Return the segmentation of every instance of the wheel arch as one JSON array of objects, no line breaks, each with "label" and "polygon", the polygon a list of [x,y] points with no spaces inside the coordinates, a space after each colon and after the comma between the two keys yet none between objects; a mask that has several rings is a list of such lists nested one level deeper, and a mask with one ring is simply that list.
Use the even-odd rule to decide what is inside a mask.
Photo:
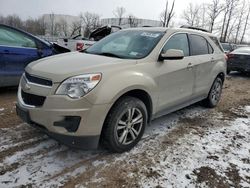
[{"label": "wheel arch", "polygon": [[[122,94],[118,97],[117,97],[115,101],[109,110],[107,114],[103,123],[102,129],[101,132],[101,137],[100,141],[102,141],[103,133],[105,129],[106,123],[105,123],[110,112],[116,104],[118,101],[127,96],[138,98],[140,100],[145,104],[147,111],[148,117],[147,122],[149,123],[151,121],[153,110],[153,104],[151,96],[150,97],[149,93],[142,89],[134,89],[127,91]],[[99,144],[100,146],[100,143]]]},{"label": "wheel arch", "polygon": [[147,109],[148,118],[148,122],[150,121],[152,116],[153,110],[153,102],[151,97],[149,93],[143,89],[130,89],[132,90],[128,90],[116,97],[113,104],[109,110],[109,111],[106,116],[107,118],[107,116],[112,109],[115,104],[121,99],[127,96],[138,98],[140,100],[144,103]]},{"label": "wheel arch", "polygon": [[225,78],[225,73],[224,72],[220,72],[219,75],[218,73],[215,79],[218,77],[221,78],[221,79],[224,84]]}]

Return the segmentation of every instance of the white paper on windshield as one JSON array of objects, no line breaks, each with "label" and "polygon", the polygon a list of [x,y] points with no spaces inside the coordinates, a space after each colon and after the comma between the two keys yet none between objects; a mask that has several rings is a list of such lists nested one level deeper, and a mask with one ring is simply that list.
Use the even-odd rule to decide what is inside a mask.
[{"label": "white paper on windshield", "polygon": [[154,38],[156,38],[161,34],[157,33],[152,33],[144,32],[140,35],[143,36]]},{"label": "white paper on windshield", "polygon": [[138,52],[133,52],[133,51],[128,54],[132,56],[137,56],[138,54]]}]

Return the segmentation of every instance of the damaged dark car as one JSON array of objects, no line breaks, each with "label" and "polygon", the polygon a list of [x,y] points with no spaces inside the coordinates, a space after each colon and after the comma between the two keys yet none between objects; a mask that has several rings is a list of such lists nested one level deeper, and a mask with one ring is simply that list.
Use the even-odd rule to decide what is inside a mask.
[{"label": "damaged dark car", "polygon": [[233,51],[226,56],[228,56],[227,65],[227,71],[228,75],[231,71],[237,71],[243,73],[250,73],[250,47],[242,47]]}]

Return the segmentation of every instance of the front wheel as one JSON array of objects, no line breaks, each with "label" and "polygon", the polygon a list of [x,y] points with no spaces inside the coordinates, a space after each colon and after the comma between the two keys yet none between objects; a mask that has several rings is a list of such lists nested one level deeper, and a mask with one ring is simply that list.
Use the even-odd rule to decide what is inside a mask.
[{"label": "front wheel", "polygon": [[208,97],[204,100],[205,106],[210,107],[208,108],[212,108],[214,107],[218,105],[216,104],[218,104],[221,97],[222,89],[223,86],[223,82],[221,78],[217,77],[214,82],[210,90]]},{"label": "front wheel", "polygon": [[145,104],[140,100],[136,98],[132,97],[126,97],[119,100],[112,108],[106,119],[104,126],[104,129],[102,133],[103,141],[106,147],[110,150],[114,152],[122,152],[127,151],[131,149],[138,143],[142,136],[144,132],[145,127],[147,123],[147,110]]}]

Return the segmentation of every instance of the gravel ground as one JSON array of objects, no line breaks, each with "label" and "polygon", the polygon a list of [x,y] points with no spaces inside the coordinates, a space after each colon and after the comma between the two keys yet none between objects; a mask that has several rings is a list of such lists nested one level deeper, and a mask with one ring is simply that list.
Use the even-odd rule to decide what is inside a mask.
[{"label": "gravel ground", "polygon": [[196,104],[174,113],[167,115],[155,120],[148,126],[141,142],[129,152],[121,154],[112,154],[104,150],[92,151],[85,151],[77,150],[64,146],[24,123],[15,115],[16,88],[5,88],[0,90],[0,187],[74,187],[179,187],[250,187],[250,77],[233,73],[225,81],[222,99],[218,107],[214,109],[206,109]]}]

